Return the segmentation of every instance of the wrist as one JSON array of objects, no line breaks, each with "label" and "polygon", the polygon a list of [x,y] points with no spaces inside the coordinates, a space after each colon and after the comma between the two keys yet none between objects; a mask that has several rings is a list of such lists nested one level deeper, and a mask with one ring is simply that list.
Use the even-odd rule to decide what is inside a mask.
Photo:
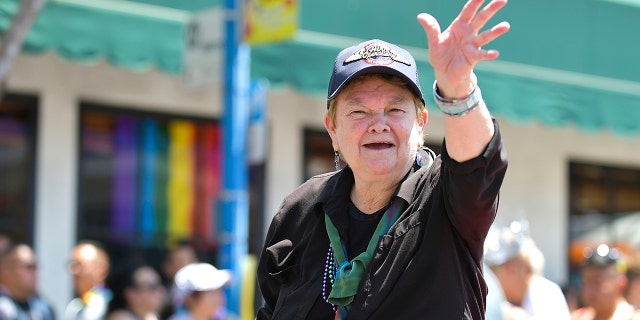
[{"label": "wrist", "polygon": [[443,75],[440,76],[436,75],[436,80],[438,84],[438,93],[441,97],[452,100],[458,100],[468,96],[476,86],[477,82],[477,78],[475,73],[471,72],[467,78],[461,79],[451,79]]},{"label": "wrist", "polygon": [[466,95],[461,98],[453,99],[443,97],[443,96],[440,92],[437,81],[434,81],[433,90],[434,99],[439,109],[444,113],[451,116],[462,116],[476,109],[480,104],[482,100],[481,90],[475,83],[473,87]]}]

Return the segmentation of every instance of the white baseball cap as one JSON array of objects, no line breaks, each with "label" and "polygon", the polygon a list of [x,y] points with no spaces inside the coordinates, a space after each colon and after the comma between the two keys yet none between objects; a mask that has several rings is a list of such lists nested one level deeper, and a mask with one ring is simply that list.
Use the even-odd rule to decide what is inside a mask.
[{"label": "white baseball cap", "polygon": [[208,263],[192,263],[180,269],[176,274],[174,284],[176,298],[183,298],[192,292],[197,291],[207,291],[220,289],[229,283],[231,279],[231,272],[228,270],[220,270]]}]

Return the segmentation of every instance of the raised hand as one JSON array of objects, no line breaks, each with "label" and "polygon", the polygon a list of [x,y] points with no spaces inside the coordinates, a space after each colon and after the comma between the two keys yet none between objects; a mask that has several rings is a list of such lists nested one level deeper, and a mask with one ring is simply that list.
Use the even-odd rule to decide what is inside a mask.
[{"label": "raised hand", "polygon": [[484,0],[469,0],[447,29],[442,32],[438,21],[428,13],[420,13],[417,18],[427,35],[430,62],[435,72],[435,76],[438,84],[439,92],[448,98],[455,98],[464,97],[474,85],[473,68],[479,61],[496,59],[499,55],[498,50],[486,50],[481,48],[508,31],[510,27],[509,22],[501,22],[490,29],[480,32],[486,23],[506,4],[508,0],[493,0],[480,10]]}]

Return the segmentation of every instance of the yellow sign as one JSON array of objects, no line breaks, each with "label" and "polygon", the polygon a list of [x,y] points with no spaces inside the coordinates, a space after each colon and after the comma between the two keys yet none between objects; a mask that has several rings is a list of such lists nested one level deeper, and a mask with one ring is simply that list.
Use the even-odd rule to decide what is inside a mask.
[{"label": "yellow sign", "polygon": [[246,3],[246,12],[245,41],[251,45],[268,43],[282,41],[290,39],[294,34],[297,29],[298,4],[298,0],[248,0]]}]

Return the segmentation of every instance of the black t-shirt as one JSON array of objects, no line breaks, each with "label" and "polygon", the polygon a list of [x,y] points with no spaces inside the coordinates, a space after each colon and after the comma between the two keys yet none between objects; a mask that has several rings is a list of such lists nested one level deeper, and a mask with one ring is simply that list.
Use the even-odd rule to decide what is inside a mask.
[{"label": "black t-shirt", "polygon": [[361,211],[350,201],[348,210],[349,218],[348,236],[346,234],[347,250],[347,255],[350,260],[366,250],[373,234],[384,212],[387,210],[388,206],[387,206],[372,214],[366,214]]},{"label": "black t-shirt", "polygon": [[14,301],[18,307],[22,309],[26,314],[30,314],[30,309],[29,302],[27,301],[18,301],[14,299]]},{"label": "black t-shirt", "polygon": [[[366,250],[370,240],[383,214],[389,208],[387,206],[372,214],[366,214],[361,211],[350,201],[348,210],[349,220],[348,235],[346,235],[347,249],[347,255],[350,260]],[[321,296],[316,299],[313,305],[308,319],[334,319],[335,313],[327,302]],[[331,291],[328,286],[327,295]]]}]

